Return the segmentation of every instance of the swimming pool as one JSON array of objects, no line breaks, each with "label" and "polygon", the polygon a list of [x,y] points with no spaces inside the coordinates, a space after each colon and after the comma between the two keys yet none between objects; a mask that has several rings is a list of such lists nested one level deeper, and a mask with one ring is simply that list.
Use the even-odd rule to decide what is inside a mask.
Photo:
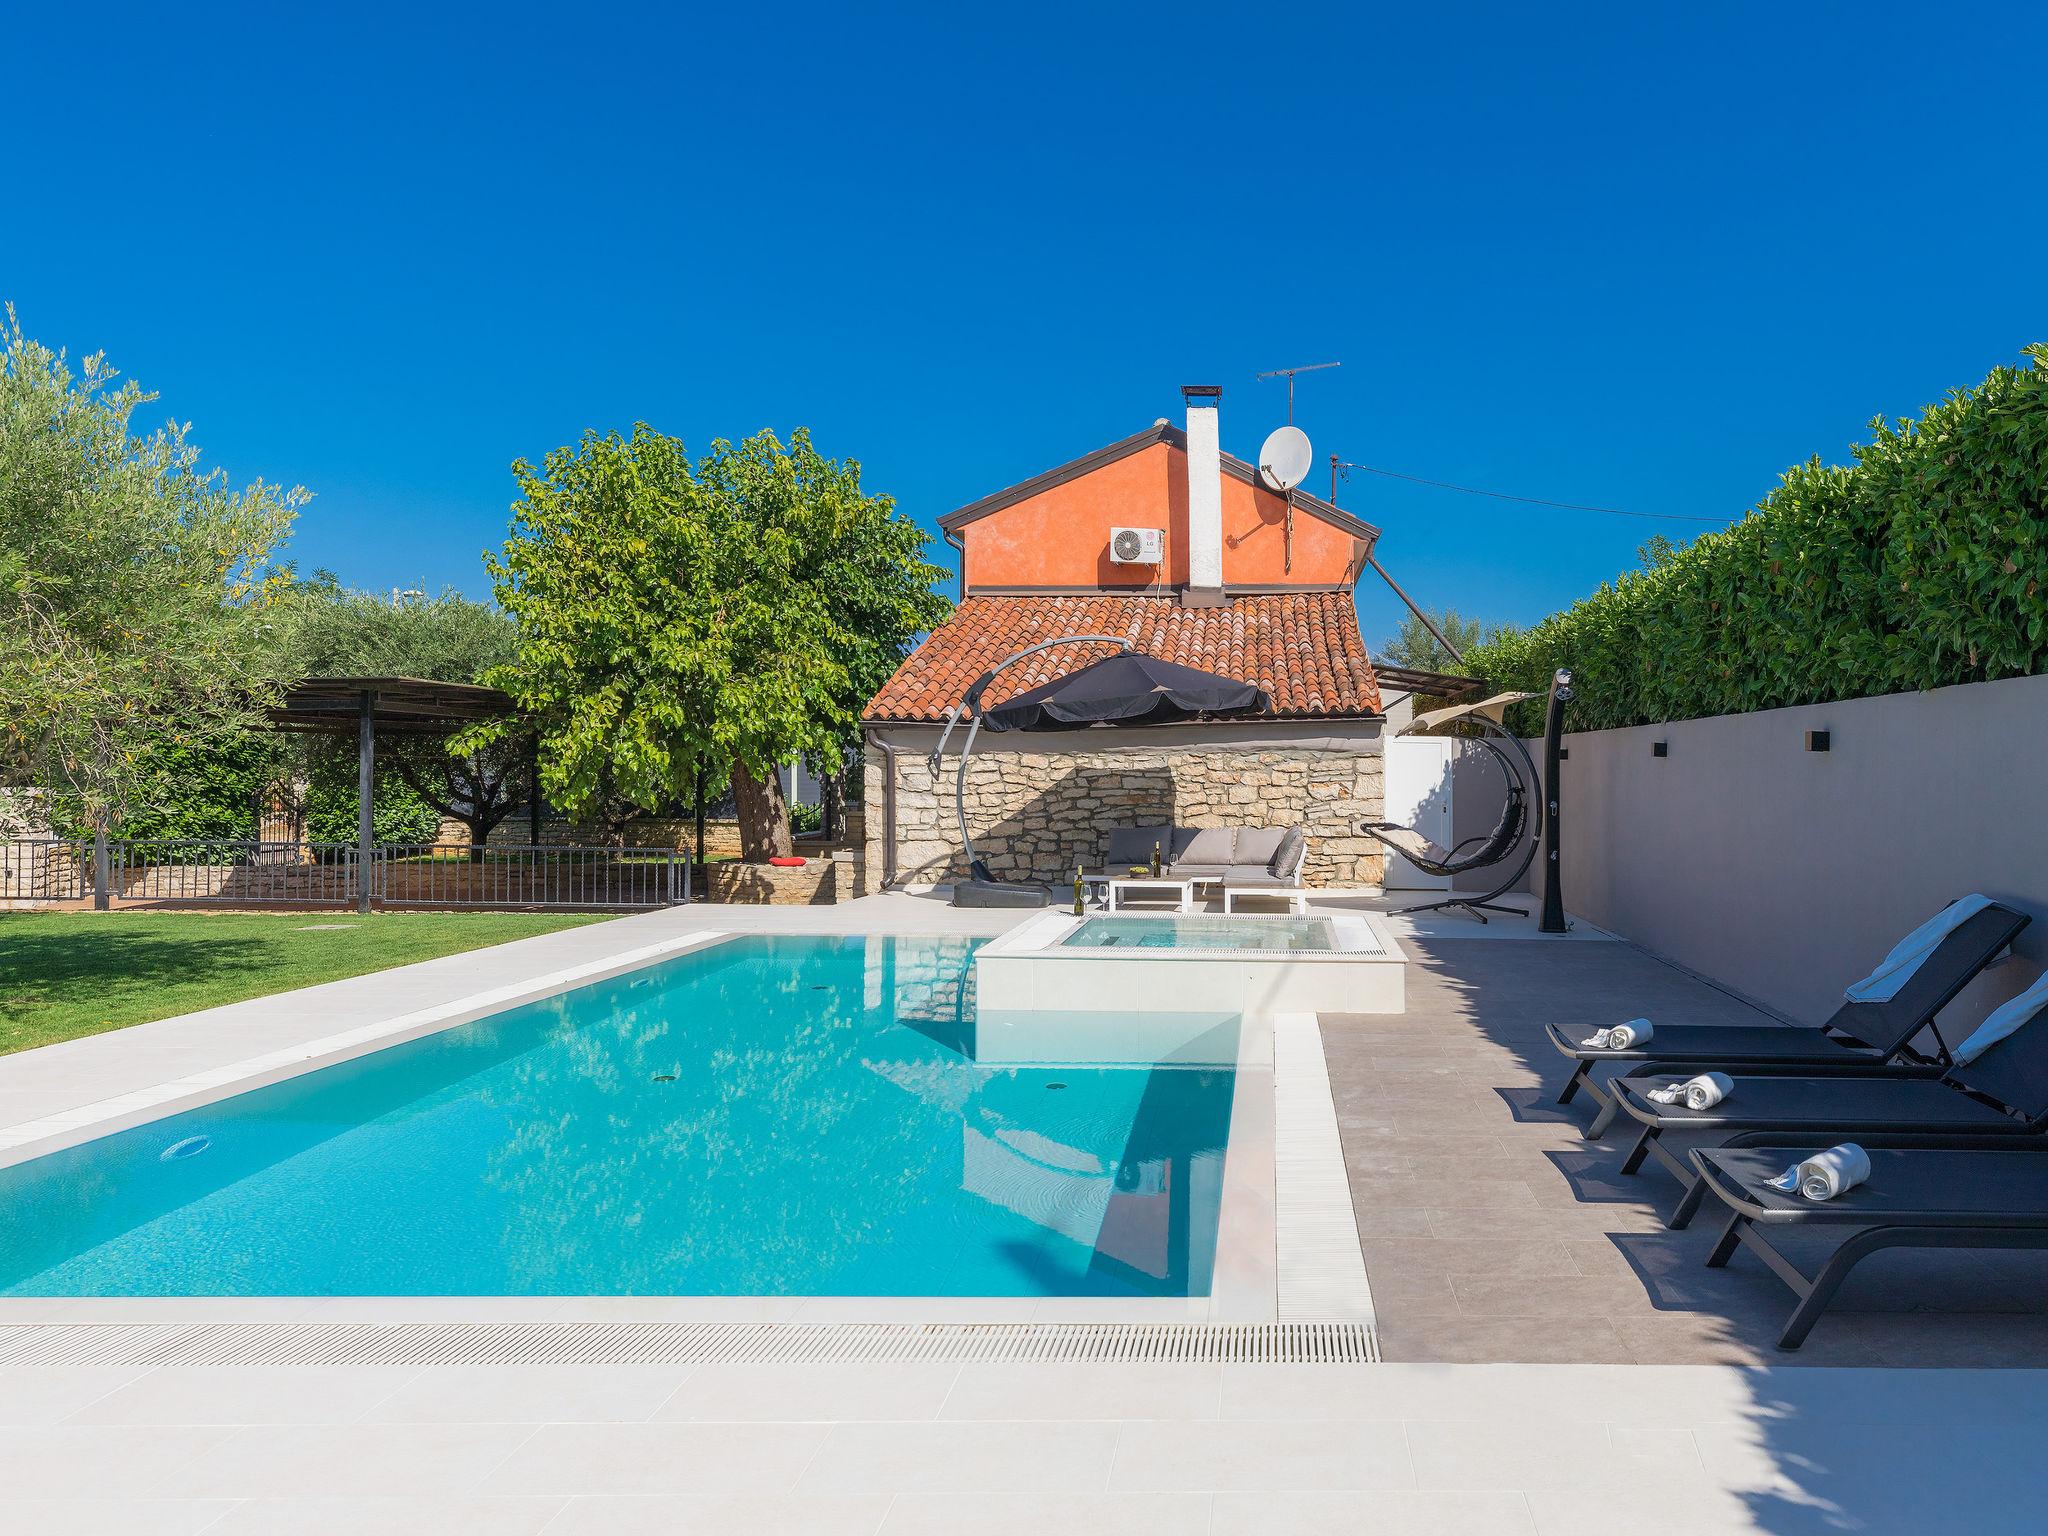
[{"label": "swimming pool", "polygon": [[[0,1294],[19,1296],[379,1295],[1204,1296],[1210,1287],[1235,1072],[1226,1065],[1119,1059],[1131,1049],[1103,1017],[1104,1061],[993,1065],[974,1060],[973,940],[754,936],[723,944],[0,1170]],[[1181,1033],[1229,1031],[1235,1022],[1205,1015]]]}]

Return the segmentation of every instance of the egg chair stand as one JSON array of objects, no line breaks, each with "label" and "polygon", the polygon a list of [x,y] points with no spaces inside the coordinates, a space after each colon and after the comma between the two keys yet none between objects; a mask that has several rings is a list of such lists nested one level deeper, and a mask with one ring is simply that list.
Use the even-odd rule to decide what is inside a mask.
[{"label": "egg chair stand", "polygon": [[1452,894],[1443,899],[1397,910],[1407,914],[1460,908],[1484,924],[1489,912],[1526,918],[1531,911],[1498,900],[1517,885],[1536,858],[1543,821],[1539,774],[1525,744],[1501,722],[1506,707],[1534,695],[1504,693],[1472,705],[1454,706],[1418,717],[1408,730],[1424,729],[1464,719],[1479,727],[1480,735],[1465,738],[1483,749],[1500,770],[1506,788],[1501,811],[1491,831],[1462,840],[1447,850],[1411,828],[1384,821],[1364,823],[1361,830],[1427,874],[1451,880],[1462,874],[1491,869],[1504,871],[1487,890],[1475,895]]}]

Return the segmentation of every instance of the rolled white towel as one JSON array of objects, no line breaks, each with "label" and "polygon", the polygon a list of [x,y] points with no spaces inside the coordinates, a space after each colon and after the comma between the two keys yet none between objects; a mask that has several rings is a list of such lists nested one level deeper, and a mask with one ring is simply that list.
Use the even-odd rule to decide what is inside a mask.
[{"label": "rolled white towel", "polygon": [[1654,1035],[1654,1027],[1648,1018],[1637,1018],[1624,1024],[1602,1029],[1580,1043],[1586,1048],[1606,1050],[1625,1050],[1647,1042]]},{"label": "rolled white towel", "polygon": [[1685,1085],[1685,1097],[1688,1108],[1697,1111],[1708,1109],[1723,1101],[1733,1091],[1733,1080],[1726,1074],[1711,1071],[1695,1077]]},{"label": "rolled white towel", "polygon": [[1649,1091],[1647,1096],[1658,1103],[1673,1105],[1683,1102],[1690,1110],[1701,1111],[1710,1108],[1724,1100],[1734,1087],[1731,1077],[1718,1072],[1709,1072],[1680,1083]]},{"label": "rolled white towel", "polygon": [[1815,1154],[1792,1166],[1771,1183],[1784,1193],[1798,1193],[1810,1201],[1830,1200],[1868,1179],[1872,1170],[1867,1152],[1857,1144],[1844,1143]]}]

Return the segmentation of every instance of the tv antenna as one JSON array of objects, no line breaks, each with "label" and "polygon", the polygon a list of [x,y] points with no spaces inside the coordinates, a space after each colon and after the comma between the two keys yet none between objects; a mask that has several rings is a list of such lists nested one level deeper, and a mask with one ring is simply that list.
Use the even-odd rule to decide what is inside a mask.
[{"label": "tv antenna", "polygon": [[1341,366],[1341,362],[1329,362],[1267,371],[1254,375],[1259,381],[1284,376],[1288,382],[1288,424],[1292,426],[1294,402],[1294,380],[1296,374],[1333,368]]}]

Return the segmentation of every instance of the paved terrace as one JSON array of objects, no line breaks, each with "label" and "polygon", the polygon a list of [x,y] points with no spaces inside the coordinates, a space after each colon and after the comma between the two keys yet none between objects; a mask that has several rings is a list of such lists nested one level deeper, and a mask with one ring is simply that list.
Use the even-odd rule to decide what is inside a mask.
[{"label": "paved terrace", "polygon": [[[1405,1016],[1324,1018],[1324,1038],[1388,1365],[1077,1365],[898,1360],[855,1364],[136,1364],[87,1326],[63,1331],[72,1363],[0,1365],[0,1531],[151,1536],[737,1533],[1096,1532],[1545,1536],[1650,1525],[1663,1535],[2021,1530],[2034,1528],[2048,1485],[2036,1452],[2048,1425],[2048,1372],[1883,1367],[2039,1364],[2045,1355],[2038,1266],[1912,1255],[1870,1264],[1791,1365],[1768,1348],[1789,1298],[1751,1266],[1701,1270],[1705,1235],[1662,1232],[1673,1189],[1657,1172],[1617,1180],[1618,1147],[1587,1147],[1550,1099],[1562,1065],[1538,1037],[1546,1019],[1745,1019],[1744,1006],[1626,946],[1583,931],[1569,942],[1528,941],[1452,918],[1400,930],[1414,960]],[[298,994],[284,1005],[227,1009],[0,1061],[0,1121],[62,1109],[169,1071],[200,1069],[388,1015],[620,955],[704,926],[880,932],[996,931],[1013,919],[900,896],[827,909],[655,913]],[[458,1299],[421,1306],[420,1316],[459,1324]],[[26,1330],[0,1325],[0,1361]]]},{"label": "paved terrace", "polygon": [[[1568,1065],[1542,1034],[1550,1021],[1586,1028],[1646,1015],[1661,1023],[1770,1023],[1771,1017],[1626,943],[1509,938],[1526,924],[1496,921],[1487,932],[1453,917],[1403,940],[1411,955],[1405,1015],[1324,1015],[1322,1031],[1384,1356],[1405,1361],[2048,1366],[2048,1264],[2040,1254],[1892,1252],[1859,1266],[1796,1355],[1782,1355],[1773,1344],[1795,1298],[1746,1251],[1717,1271],[1702,1263],[1719,1229],[1712,1201],[1686,1232],[1663,1227],[1680,1189],[1653,1161],[1632,1177],[1618,1174],[1633,1122],[1624,1121],[1595,1144],[1579,1135],[1595,1110],[1582,1096],[1563,1108],[1553,1102]],[[1810,1274],[1832,1245],[1824,1236],[1818,1250],[1787,1238],[1781,1244]]]}]

